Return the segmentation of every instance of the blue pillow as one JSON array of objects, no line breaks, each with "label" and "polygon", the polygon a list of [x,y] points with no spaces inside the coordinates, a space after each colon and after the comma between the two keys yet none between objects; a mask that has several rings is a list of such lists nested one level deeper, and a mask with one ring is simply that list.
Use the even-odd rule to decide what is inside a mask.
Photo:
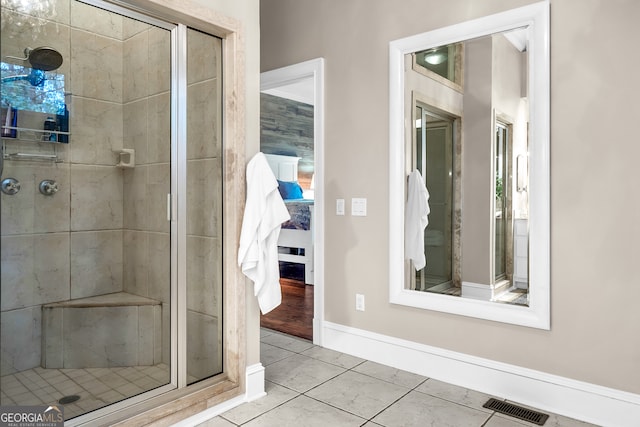
[{"label": "blue pillow", "polygon": [[278,180],[278,188],[281,195],[283,199],[299,199],[303,198],[303,192],[301,186],[296,181],[292,182],[287,182]]}]

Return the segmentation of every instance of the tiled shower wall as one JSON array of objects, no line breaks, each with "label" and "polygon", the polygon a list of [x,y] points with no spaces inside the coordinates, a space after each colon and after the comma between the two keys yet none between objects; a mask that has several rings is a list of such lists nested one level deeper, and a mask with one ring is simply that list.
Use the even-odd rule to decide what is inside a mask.
[{"label": "tiled shower wall", "polygon": [[190,29],[187,36],[187,235],[187,372],[193,378],[202,379],[222,371],[222,265],[220,261],[222,257],[222,149],[221,40]]},{"label": "tiled shower wall", "polygon": [[169,364],[170,348],[170,224],[167,220],[167,195],[170,191],[170,164],[171,154],[170,123],[171,117],[170,82],[170,31],[127,20],[125,25],[124,58],[124,124],[123,128],[124,147],[135,149],[135,168],[124,169],[124,253],[125,265],[123,279],[126,292],[151,298],[162,302],[162,319],[155,319],[164,325],[161,337],[155,337],[156,341],[162,343],[162,360]]},{"label": "tiled shower wall", "polygon": [[[31,34],[17,33],[11,38],[3,36],[2,55],[19,55],[26,46],[52,46],[63,55],[64,61],[58,73],[65,74],[67,97],[70,113],[70,144],[56,147],[64,163],[54,163],[6,161],[3,175],[20,179],[22,190],[14,196],[2,195],[2,342],[1,375],[39,366],[41,358],[41,305],[47,303],[110,293],[124,290],[124,261],[125,225],[123,184],[125,177],[122,169],[116,168],[118,157],[115,152],[123,148],[124,87],[125,59],[125,45],[131,34],[120,16],[73,1],[60,0],[57,9],[56,23],[50,21],[41,33],[32,38]],[[54,145],[8,140],[8,150],[50,154]],[[36,187],[42,179],[56,179],[61,190],[53,196],[42,196]],[[41,129],[42,122],[28,123],[28,115],[24,114],[19,125]]]},{"label": "tiled shower wall", "polygon": [[[20,56],[25,46],[53,46],[65,59],[58,72],[65,75],[70,115],[70,144],[56,146],[64,163],[5,162],[5,174],[21,180],[22,190],[15,196],[2,195],[2,316],[1,375],[41,365],[41,306],[47,303],[123,291],[162,301],[163,311],[154,321],[162,323],[162,333],[152,339],[162,343],[162,359],[169,363],[170,240],[165,198],[170,189],[170,92],[169,32],[73,1],[59,0],[57,18],[35,37],[18,33],[2,45],[2,55]],[[201,379],[221,370],[221,304],[222,300],[221,245],[221,178],[220,40],[190,30],[189,36],[188,115],[188,287],[188,369],[190,375]],[[135,148],[136,166],[131,169],[117,169],[118,149]],[[14,151],[51,153],[52,145],[10,141]],[[36,186],[43,179],[56,179],[61,190],[52,197],[42,196]],[[36,121],[27,125],[39,129],[43,124]]]},{"label": "tiled shower wall", "polygon": [[[124,148],[134,148],[136,155],[136,167],[124,171],[124,260],[124,291],[162,301],[162,358],[165,363],[170,363],[170,239],[166,208],[166,197],[170,189],[170,57],[163,54],[169,51],[170,43],[169,32],[160,29],[137,25],[131,21],[130,36],[124,43],[125,70],[124,91]],[[221,344],[220,329],[222,288],[221,257],[221,125],[219,64],[221,52],[220,40],[189,29],[188,35],[187,174],[187,362],[189,375],[199,379],[221,371]]]}]

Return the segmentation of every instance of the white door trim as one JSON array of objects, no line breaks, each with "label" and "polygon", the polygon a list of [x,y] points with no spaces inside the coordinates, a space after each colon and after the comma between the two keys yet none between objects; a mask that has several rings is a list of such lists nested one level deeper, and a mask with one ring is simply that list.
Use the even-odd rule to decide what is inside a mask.
[{"label": "white door trim", "polygon": [[314,219],[314,305],[313,342],[317,345],[322,345],[322,326],[324,319],[324,214],[324,58],[319,58],[261,73],[260,91],[273,89],[308,79],[313,79],[314,93],[314,159],[315,187],[314,192],[315,198]]}]

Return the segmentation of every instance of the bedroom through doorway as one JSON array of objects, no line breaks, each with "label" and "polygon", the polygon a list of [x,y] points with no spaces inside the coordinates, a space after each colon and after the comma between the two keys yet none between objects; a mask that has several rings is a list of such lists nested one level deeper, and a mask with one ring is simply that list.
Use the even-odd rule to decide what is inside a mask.
[{"label": "bedroom through doorway", "polygon": [[320,321],[317,315],[322,302],[322,275],[317,263],[321,258],[318,252],[318,229],[322,230],[321,190],[321,169],[319,152],[322,146],[321,109],[321,84],[322,60],[315,60],[263,73],[261,77],[260,116],[260,151],[266,155],[269,165],[278,181],[280,192],[292,219],[282,224],[278,245],[282,298],[282,304],[271,312],[261,316],[261,326],[319,343],[320,337],[315,332]]}]

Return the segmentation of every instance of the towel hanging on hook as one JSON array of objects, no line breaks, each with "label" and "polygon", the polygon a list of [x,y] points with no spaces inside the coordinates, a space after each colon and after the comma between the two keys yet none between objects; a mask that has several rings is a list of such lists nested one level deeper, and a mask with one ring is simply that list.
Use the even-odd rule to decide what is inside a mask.
[{"label": "towel hanging on hook", "polygon": [[238,252],[238,265],[242,267],[242,272],[254,282],[254,293],[257,298],[262,314],[266,314],[281,304],[281,292],[279,276],[278,249],[277,245],[282,223],[290,219],[290,215],[278,190],[278,184],[264,154],[259,152],[248,163],[246,172],[247,188],[246,202],[240,238],[240,246]]},{"label": "towel hanging on hook", "polygon": [[412,261],[416,270],[420,270],[426,266],[426,260],[424,244],[424,240],[425,230],[428,224],[428,216],[430,212],[429,201],[429,194],[421,174],[418,170],[414,170],[408,177],[407,194],[407,200],[405,208],[405,259]]}]

